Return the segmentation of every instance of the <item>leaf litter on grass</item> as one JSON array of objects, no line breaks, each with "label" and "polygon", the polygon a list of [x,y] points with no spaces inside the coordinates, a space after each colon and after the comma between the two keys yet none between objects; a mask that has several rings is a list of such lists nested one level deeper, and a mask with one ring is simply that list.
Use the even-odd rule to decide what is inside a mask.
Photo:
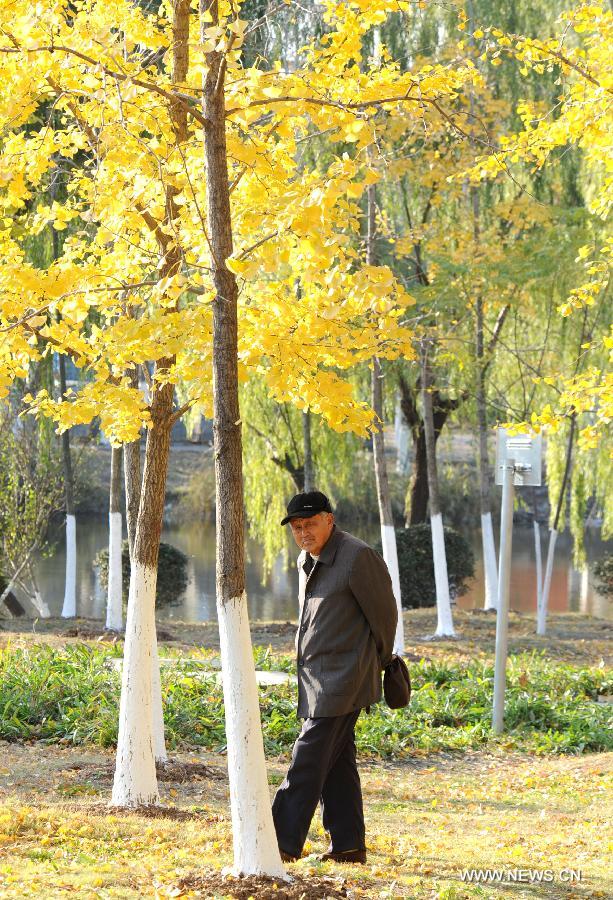
[{"label": "leaf litter on grass", "polygon": [[325,876],[307,876],[292,874],[290,882],[265,876],[250,876],[238,878],[222,875],[218,872],[210,871],[191,875],[183,876],[176,885],[180,893],[173,894],[171,889],[170,896],[180,896],[188,891],[190,896],[200,897],[231,898],[231,900],[334,900],[355,897],[354,893],[350,891],[344,883],[344,879]]}]

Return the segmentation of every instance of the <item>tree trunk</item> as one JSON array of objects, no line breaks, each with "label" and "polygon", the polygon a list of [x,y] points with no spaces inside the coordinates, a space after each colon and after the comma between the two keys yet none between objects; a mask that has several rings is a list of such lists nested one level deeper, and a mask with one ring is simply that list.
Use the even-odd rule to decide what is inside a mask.
[{"label": "tree trunk", "polygon": [[[65,590],[61,617],[73,617],[77,615],[76,592],[76,564],[77,560],[76,539],[76,522],[74,500],[74,481],[72,465],[69,430],[65,430],[61,437],[64,474],[66,521],[66,555]],[[64,354],[58,354],[61,399],[66,392],[66,373],[65,358]]]},{"label": "tree trunk", "polygon": [[[155,601],[159,547],[163,514],[173,406],[173,384],[166,384],[154,390],[151,407],[152,424],[149,429],[146,448],[141,502],[139,510],[132,563],[126,628],[116,767],[112,798],[113,805],[132,807],[154,804],[159,800],[155,767],[156,742],[154,728],[154,712],[157,704],[153,699],[155,680],[153,673],[156,663],[159,678],[155,624]],[[157,362],[159,369],[168,369],[172,363],[171,358]]]},{"label": "tree trunk", "polygon": [[[251,644],[245,588],[243,496],[241,431],[238,395],[238,337],[237,284],[233,273],[228,270],[225,260],[232,254],[232,234],[225,126],[224,54],[213,50],[206,54],[203,103],[208,224],[215,295],[213,303],[213,374],[217,549],[216,564],[216,584],[223,680],[234,853],[234,871],[238,874],[266,874],[283,878],[285,874],[278,849],[271,811],[259,710],[259,702]],[[218,0],[200,0],[202,41],[206,41],[205,30],[219,22]]]},{"label": "tree trunk", "polygon": [[426,442],[425,431],[422,423],[413,433],[413,449],[414,453],[413,464],[413,470],[409,484],[409,498],[406,522],[407,527],[426,522],[428,509],[428,484],[427,463]]},{"label": "tree trunk", "polygon": [[[405,527],[426,522],[428,507],[428,478],[426,440],[424,422],[417,407],[417,399],[421,385],[421,377],[414,386],[410,386],[402,376],[399,379],[401,410],[410,429],[413,443],[413,473],[410,480],[405,508]],[[435,444],[437,443],[448,417],[469,395],[463,394],[457,398],[441,398],[439,391],[435,389],[431,390]]]},{"label": "tree trunk", "polygon": [[383,425],[383,401],[381,365],[378,358],[374,356],[372,375],[372,405],[378,430],[373,433],[373,453],[379,512],[383,556],[389,570],[398,612],[398,618],[394,643],[394,652],[399,655],[404,654],[404,631],[396,535],[394,527],[386,461]]},{"label": "tree trunk", "polygon": [[[76,538],[76,521],[74,503],[74,481],[70,443],[70,433],[68,429],[61,434],[62,459],[63,464],[66,519],[65,524],[66,546],[65,588],[61,617],[75,617],[77,613],[76,592],[76,565],[77,561]],[[59,379],[59,401],[64,403],[67,386],[66,381],[66,362],[64,354],[58,353]],[[51,226],[51,257],[53,262],[59,259],[61,250],[59,232]],[[52,176],[49,192],[51,204],[56,200],[58,186],[58,172],[56,166],[52,170]],[[57,157],[54,158],[57,166]]]},{"label": "tree trunk", "polygon": [[[136,531],[136,527],[141,494],[141,481],[142,477],[141,470],[140,437],[138,439],[125,445],[124,454],[125,501],[126,509],[126,518],[130,556],[132,560]],[[139,385],[137,366],[129,372],[131,388],[138,389]]]},{"label": "tree trunk", "polygon": [[566,457],[565,468],[555,515],[550,534],[545,574],[540,606],[537,612],[537,635],[546,635],[546,620],[552,576],[556,541],[557,541],[559,524],[571,468],[572,452],[576,422],[576,414],[572,413],[570,419],[570,426]]},{"label": "tree trunk", "polygon": [[113,447],[111,453],[110,505],[109,518],[109,554],[106,628],[110,630],[121,631],[123,626],[122,592],[122,517],[120,501],[121,495],[121,477],[122,451],[121,447]]},{"label": "tree trunk", "polygon": [[[113,803],[122,806],[140,806],[159,802],[154,760],[166,761],[167,756],[164,741],[160,676],[155,625],[155,604],[158,560],[173,417],[174,386],[161,378],[153,387],[150,405],[151,421],[147,436],[144,467],[131,562],[131,573],[126,628],[116,767],[113,789]],[[155,229],[161,255],[160,280],[174,277],[180,272],[181,262],[180,248],[171,236],[178,211],[175,201],[177,189],[171,185],[165,187],[165,206],[164,229]],[[190,0],[175,0],[173,9],[172,82],[183,85],[187,78],[189,63],[189,30]],[[178,101],[171,105],[171,118],[177,145],[188,139],[187,114],[182,104]],[[134,449],[130,467],[128,494],[132,497],[136,494],[138,482]],[[165,373],[173,367],[176,358],[168,357],[157,360],[155,374]],[[170,313],[176,308],[171,304],[167,308]]]},{"label": "tree trunk", "polygon": [[315,478],[311,439],[311,418],[310,413],[307,409],[303,414],[302,420],[303,430],[304,462],[304,492],[310,492],[315,490]]},{"label": "tree trunk", "polygon": [[428,343],[425,341],[422,347],[422,391],[423,417],[425,432],[432,541],[437,603],[437,623],[436,636],[455,636],[451,608],[442,517],[440,505],[436,456],[436,443],[431,390],[432,381]]},{"label": "tree trunk", "polygon": [[543,582],[542,565],[542,553],[540,527],[535,515],[533,522],[535,549],[536,579],[536,584],[537,610],[541,609],[542,599]]},{"label": "tree trunk", "polygon": [[[488,431],[485,382],[486,370],[484,362],[484,326],[482,297],[478,296],[476,300],[476,340],[477,374],[476,398],[479,440],[479,475],[482,541],[485,582],[484,610],[495,610],[497,606],[498,576],[491,510],[490,491],[490,470],[488,454]],[[474,198],[477,190],[471,188]]]},{"label": "tree trunk", "polygon": [[399,396],[398,398],[395,413],[395,437],[397,452],[396,472],[400,475],[406,475],[409,467],[409,428],[404,418]]},{"label": "tree trunk", "polygon": [[[488,456],[488,433],[486,399],[486,368],[484,358],[484,317],[482,296],[478,291],[475,302],[476,366],[477,371],[476,398],[479,440],[479,471],[482,545],[485,581],[484,610],[492,610],[497,608],[498,576],[491,512],[490,491],[490,472]],[[476,185],[471,185],[470,192],[472,210],[474,254],[478,254],[480,247],[480,214],[479,193]],[[474,30],[474,14],[473,5],[470,1],[467,6],[470,22],[470,35]],[[474,96],[471,91],[470,100],[471,116],[474,116]],[[471,36],[471,41],[474,46],[474,40]]]},{"label": "tree trunk", "polygon": [[[394,528],[385,451],[382,373],[379,357],[373,357],[372,366],[371,393],[372,405],[375,416],[373,438],[373,455],[378,502],[383,556],[389,571],[396,600],[398,615],[394,646],[394,652],[400,655],[404,653],[404,634],[399,571],[396,536]],[[368,232],[367,237],[367,265],[376,266],[376,189],[373,183],[367,189]]]}]

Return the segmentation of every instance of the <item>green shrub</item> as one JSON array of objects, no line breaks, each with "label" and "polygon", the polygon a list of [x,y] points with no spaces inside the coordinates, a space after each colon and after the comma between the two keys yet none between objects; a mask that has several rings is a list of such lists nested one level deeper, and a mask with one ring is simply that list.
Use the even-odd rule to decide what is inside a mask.
[{"label": "green shrub", "polygon": [[[462,663],[420,661],[411,667],[413,694],[409,708],[392,711],[381,702],[359,717],[356,738],[360,753],[382,758],[404,757],[416,751],[420,753],[493,747],[502,739],[505,748],[541,754],[600,752],[613,750],[610,705],[597,703],[598,695],[612,692],[610,677],[604,668],[583,668],[550,662],[546,657],[536,653],[511,656],[508,661],[504,735],[499,739],[491,733],[491,717],[494,669],[491,661]],[[44,645],[0,650],[0,739],[11,741],[36,740],[112,747],[117,741],[120,676],[110,661],[118,649],[73,645],[58,650]],[[201,664],[177,660],[177,664],[162,667],[162,685],[166,739],[169,748],[221,750],[226,745],[223,694],[216,672],[204,670]],[[260,702],[265,749],[269,757],[290,752],[299,728],[296,713],[296,686],[291,683],[261,687]],[[289,667],[290,657],[282,657],[283,667]],[[268,652],[266,658],[272,665],[276,656]]]},{"label": "green shrub", "polygon": [[[160,543],[156,595],[156,604],[161,605],[169,604],[178,600],[186,589],[188,578],[187,573],[188,557],[174,546],[166,543]],[[122,544],[122,581],[124,602],[127,602],[129,589],[130,571],[129,543],[126,539]],[[92,565],[98,569],[102,585],[106,587],[108,583],[108,549],[104,549],[97,554]]]},{"label": "green shrub", "polygon": [[[402,604],[406,608],[421,608],[434,606],[436,602],[436,593],[432,547],[431,529],[429,524],[418,524],[405,529],[396,530],[396,535]],[[449,527],[444,527],[446,557],[451,599],[464,595],[468,589],[466,581],[474,577],[475,561],[471,546],[461,534]],[[381,553],[381,544],[377,548]]]},{"label": "green shrub", "polygon": [[613,554],[608,554],[593,564],[593,572],[599,580],[598,591],[605,596],[613,596]]}]

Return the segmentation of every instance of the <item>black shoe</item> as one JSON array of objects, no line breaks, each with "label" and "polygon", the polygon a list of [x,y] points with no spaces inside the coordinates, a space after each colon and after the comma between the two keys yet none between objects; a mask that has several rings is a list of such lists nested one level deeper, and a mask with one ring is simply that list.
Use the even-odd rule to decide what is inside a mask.
[{"label": "black shoe", "polygon": [[280,857],[283,862],[293,862],[297,861],[298,857],[288,853],[280,848],[279,849]]},{"label": "black shoe", "polygon": [[337,852],[334,851],[329,848],[327,852],[319,856],[318,859],[323,862],[329,860],[340,863],[351,863],[366,864],[366,849],[359,849]]}]

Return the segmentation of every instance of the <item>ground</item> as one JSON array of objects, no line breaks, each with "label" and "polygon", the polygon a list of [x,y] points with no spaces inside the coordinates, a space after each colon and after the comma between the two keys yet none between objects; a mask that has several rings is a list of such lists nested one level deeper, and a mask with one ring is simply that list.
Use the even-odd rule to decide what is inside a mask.
[{"label": "ground", "polygon": [[[288,887],[281,883],[221,881],[220,870],[233,861],[225,755],[173,753],[170,767],[159,775],[163,809],[130,813],[108,808],[113,770],[113,752],[62,745],[0,743],[0,897],[154,898],[183,896],[310,900],[327,897],[406,898],[453,900],[476,897],[563,898],[613,897],[613,881],[607,866],[607,824],[611,819],[612,754],[540,758],[508,752],[502,743],[496,752],[422,755],[395,763],[369,762],[361,765],[370,858],[364,868],[319,863],[314,856],[327,846],[319,819],[315,820],[303,859],[287,867],[295,881]],[[531,616],[511,615],[510,652],[542,648],[549,656],[578,665],[606,665],[612,625],[580,615],[551,616],[549,636],[537,639]],[[488,614],[457,612],[458,641],[427,641],[435,626],[431,610],[406,614],[408,658],[466,659],[492,655],[495,620]],[[14,620],[1,622],[0,646],[107,639],[96,621],[32,621]],[[218,646],[215,624],[183,624],[162,625],[161,644],[186,656],[198,646]],[[290,623],[254,623],[253,642],[291,653],[294,626]],[[271,794],[284,775],[288,759],[268,759]],[[489,883],[469,883],[461,878],[464,870],[491,870]]]},{"label": "ground", "polygon": [[[326,843],[318,820],[310,832],[306,858],[287,867],[296,878],[331,876],[305,897],[344,896],[375,898],[439,898],[506,897],[510,886],[465,884],[461,879],[463,869],[491,869],[535,878],[534,872],[551,872],[552,882],[513,885],[514,897],[588,898],[613,896],[613,881],[607,868],[606,827],[612,812],[605,801],[613,776],[613,754],[551,759],[473,753],[407,761],[401,764],[369,764],[362,767],[369,850],[368,864],[362,868],[318,863],[312,854],[323,851]],[[231,863],[231,840],[224,756],[176,754],[172,761],[182,763],[160,785],[164,809],[152,816],[108,809],[113,765],[113,754],[66,747],[3,745],[0,777],[0,897],[41,897],[128,898],[182,896],[235,897],[241,894],[227,881],[222,893],[210,893],[204,874]],[[272,760],[268,763],[271,786],[282,778],[287,763]],[[581,872],[581,882],[561,881],[570,869]],[[266,897],[263,888],[253,896]]]}]

